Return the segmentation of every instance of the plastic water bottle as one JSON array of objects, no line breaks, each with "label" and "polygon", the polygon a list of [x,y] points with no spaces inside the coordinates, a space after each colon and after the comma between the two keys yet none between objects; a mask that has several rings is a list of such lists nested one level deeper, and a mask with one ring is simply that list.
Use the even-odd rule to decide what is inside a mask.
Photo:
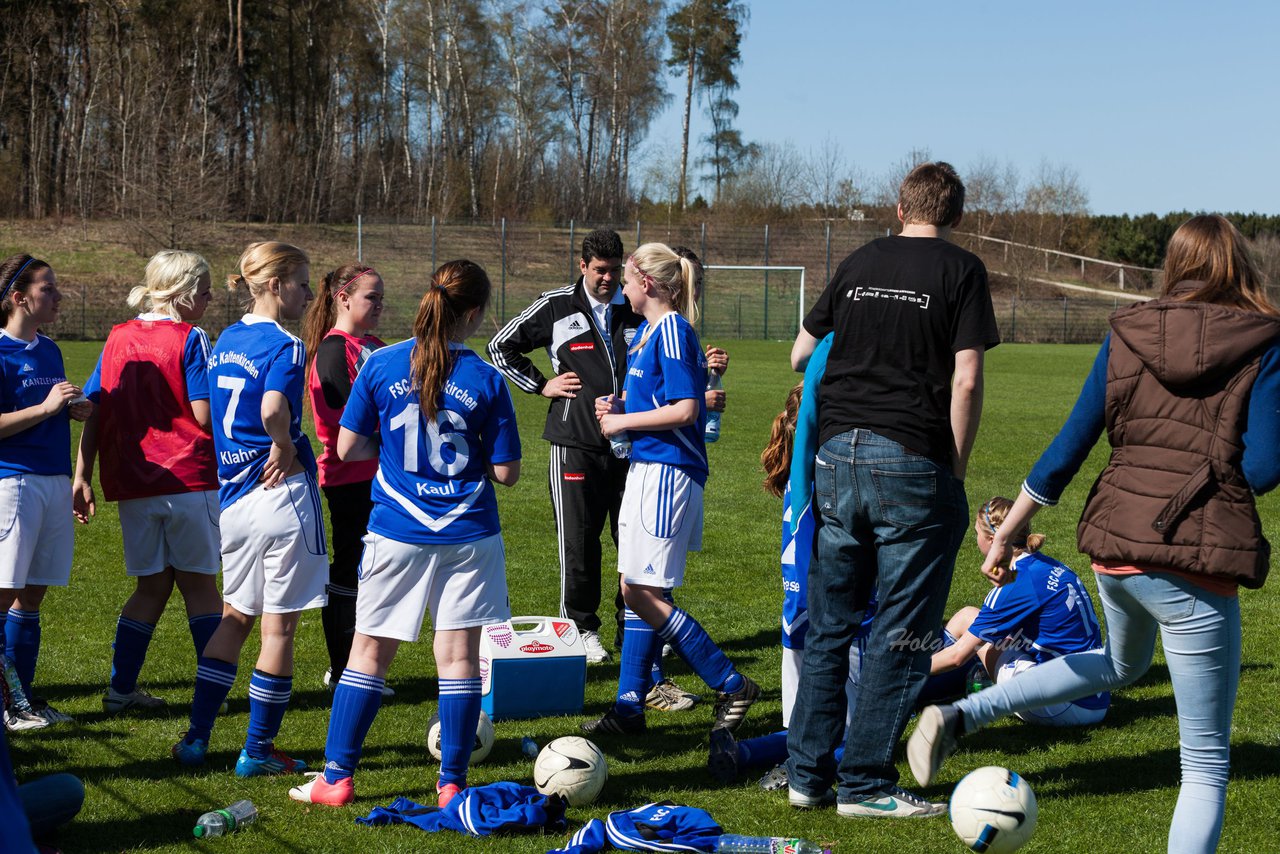
[{"label": "plastic water bottle", "polygon": [[522,738],[521,745],[522,754],[529,759],[536,759],[539,753],[539,747],[532,737],[526,736]]},{"label": "plastic water bottle", "polygon": [[257,819],[258,811],[250,800],[239,800],[225,809],[213,811],[201,815],[192,831],[195,838],[207,838],[221,836],[235,831]]},{"label": "plastic water bottle", "polygon": [[[625,430],[609,438],[610,449],[613,456],[620,459],[629,458],[631,454],[631,442]],[[612,411],[617,413],[619,399],[614,395],[607,395],[597,398],[597,401],[607,401],[610,405]]]},{"label": "plastic water bottle", "polygon": [[982,664],[978,663],[972,667],[968,674],[966,681],[966,693],[971,694],[977,693],[993,686],[993,681]]},{"label": "plastic water bottle", "polygon": [[[715,443],[720,436],[722,412],[709,410],[707,414],[704,432],[704,439],[706,443]],[[707,391],[723,390],[723,383],[721,374],[711,369],[708,373]]]},{"label": "plastic water bottle", "polygon": [[733,834],[724,834],[718,839],[715,851],[721,854],[794,854],[824,854],[824,849],[810,841],[797,838],[749,836]]}]

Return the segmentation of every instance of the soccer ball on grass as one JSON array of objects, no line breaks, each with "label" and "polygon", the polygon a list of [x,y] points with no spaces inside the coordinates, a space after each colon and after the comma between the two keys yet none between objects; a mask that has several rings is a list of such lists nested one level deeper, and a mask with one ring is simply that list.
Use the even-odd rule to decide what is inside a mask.
[{"label": "soccer ball on grass", "polygon": [[535,759],[533,776],[535,788],[544,795],[559,794],[572,806],[581,806],[591,803],[598,797],[608,777],[607,762],[599,748],[589,740],[578,736],[569,736],[556,739],[545,746]]},{"label": "soccer ball on grass", "polygon": [[1028,783],[1020,775],[1005,768],[989,766],[977,769],[963,778],[953,791],[950,801],[950,818],[954,831],[970,849],[987,854],[1009,854],[1023,845],[1031,836],[1036,826],[1038,810],[1035,797]]},{"label": "soccer ball on grass", "polygon": [[[476,764],[482,761],[489,755],[495,740],[495,733],[493,723],[485,712],[481,711],[477,727],[474,745],[469,764]],[[428,725],[427,738],[427,745],[429,753],[438,761],[442,758],[440,723],[438,713],[432,715]]]}]

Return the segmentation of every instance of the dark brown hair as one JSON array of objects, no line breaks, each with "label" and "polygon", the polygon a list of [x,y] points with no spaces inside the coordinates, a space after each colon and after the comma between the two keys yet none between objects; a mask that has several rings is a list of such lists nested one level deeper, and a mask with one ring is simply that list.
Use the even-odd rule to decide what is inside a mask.
[{"label": "dark brown hair", "polygon": [[789,478],[794,437],[799,407],[802,399],[803,382],[795,385],[789,392],[784,409],[774,418],[768,443],[761,454],[761,463],[765,472],[763,487],[769,493],[777,497],[782,497]]},{"label": "dark brown hair", "polygon": [[49,264],[28,254],[20,254],[5,259],[0,265],[0,291],[4,292],[3,299],[0,299],[0,326],[7,323],[16,307],[13,297],[14,293],[24,293],[38,271],[51,268]]},{"label": "dark brown hair", "polygon": [[318,292],[309,307],[303,321],[303,338],[307,356],[308,369],[314,362],[319,346],[329,331],[334,327],[336,319],[335,291],[355,278],[373,270],[371,266],[360,264],[347,264],[327,273],[324,277]]},{"label": "dark brown hair", "polygon": [[468,260],[457,260],[444,263],[433,274],[431,282],[422,298],[413,326],[415,341],[411,359],[412,376],[419,389],[421,412],[425,418],[434,421],[439,407],[439,399],[452,367],[450,344],[471,310],[485,308],[491,289],[489,277],[480,266]]},{"label": "dark brown hair", "polygon": [[940,161],[918,165],[903,180],[898,194],[903,224],[923,224],[941,227],[951,226],[957,223],[963,211],[965,188],[954,168],[948,163]]},{"label": "dark brown hair", "polygon": [[1190,281],[1199,283],[1200,287],[1193,292],[1177,299],[1215,304],[1272,315],[1280,314],[1266,294],[1261,275],[1242,235],[1227,219],[1218,215],[1197,215],[1180,226],[1169,241],[1165,257],[1163,291],[1166,296],[1179,282]]}]

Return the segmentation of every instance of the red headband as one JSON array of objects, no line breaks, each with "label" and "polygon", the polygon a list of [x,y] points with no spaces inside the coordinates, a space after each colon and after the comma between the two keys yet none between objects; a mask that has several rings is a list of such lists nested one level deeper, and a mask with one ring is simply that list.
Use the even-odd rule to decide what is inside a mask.
[{"label": "red headband", "polygon": [[376,271],[372,268],[370,268],[360,272],[348,280],[340,287],[334,291],[333,296],[335,297],[341,293],[355,281],[364,276],[370,274],[378,275]]},{"label": "red headband", "polygon": [[633,254],[627,258],[627,263],[633,267],[641,277],[644,283],[652,287],[656,286],[656,279],[641,268],[636,261]]}]

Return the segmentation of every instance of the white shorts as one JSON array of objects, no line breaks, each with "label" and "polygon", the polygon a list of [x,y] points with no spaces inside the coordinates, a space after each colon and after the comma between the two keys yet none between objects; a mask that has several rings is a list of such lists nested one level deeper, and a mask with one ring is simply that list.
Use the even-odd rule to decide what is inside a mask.
[{"label": "white shorts", "polygon": [[418,639],[428,607],[434,631],[462,629],[508,620],[511,616],[506,579],[504,543],[500,534],[465,543],[432,545],[404,543],[370,532],[363,539],[365,546],[361,560],[356,612],[356,630],[365,635],[412,642]]},{"label": "white shorts", "polygon": [[[1099,723],[1105,718],[1107,709],[1086,709],[1072,702],[1067,702],[1028,710],[1017,713],[1017,717],[1028,723],[1044,726],[1084,726]],[[998,659],[995,681],[998,684],[1013,678],[1025,671],[1037,666],[1037,662],[1023,651],[1010,649],[1002,652]]]},{"label": "white shorts", "polygon": [[627,583],[669,589],[682,585],[688,551],[701,551],[703,519],[703,488],[680,469],[666,464],[649,462],[633,462],[629,470],[619,516],[618,531],[618,571]]},{"label": "white shorts", "polygon": [[168,566],[180,571],[213,575],[218,571],[220,548],[218,495],[216,490],[211,490],[125,500],[118,503],[127,576],[132,577],[148,576],[160,573]]},{"label": "white shorts", "polygon": [[64,475],[43,475],[21,474],[0,479],[0,589],[23,589],[28,586],[68,586],[72,564],[74,537],[70,479]]},{"label": "white shorts", "polygon": [[305,472],[289,477],[284,483],[268,490],[260,486],[221,512],[220,523],[224,603],[247,615],[290,613],[323,606],[327,602],[328,560],[319,490],[313,477]]}]

